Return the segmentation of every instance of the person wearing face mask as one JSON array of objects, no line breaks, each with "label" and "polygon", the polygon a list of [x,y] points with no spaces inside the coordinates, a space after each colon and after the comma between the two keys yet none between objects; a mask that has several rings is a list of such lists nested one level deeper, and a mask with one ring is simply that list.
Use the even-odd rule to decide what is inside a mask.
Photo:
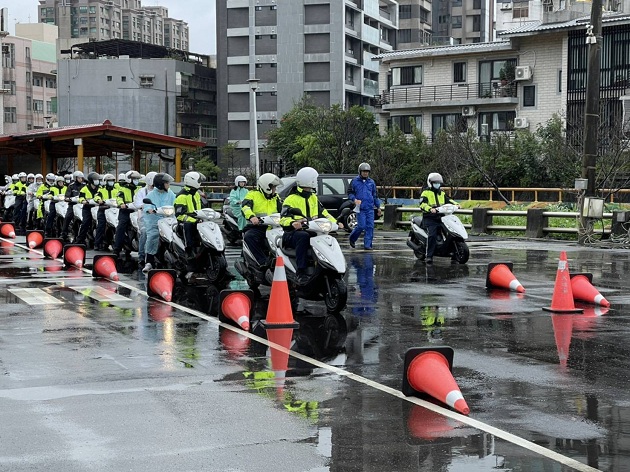
[{"label": "person wearing face mask", "polygon": [[119,258],[127,233],[128,227],[131,223],[131,215],[135,210],[133,207],[134,198],[137,191],[140,178],[140,173],[134,170],[127,172],[124,184],[119,182],[117,201],[119,209],[118,224],[115,235],[113,247],[114,257]]},{"label": "person wearing face mask", "polygon": [[[284,201],[281,214],[280,224],[284,230],[282,242],[284,247],[295,248],[296,252],[297,271],[296,275],[298,285],[303,285],[307,283],[308,279],[306,272],[308,261],[308,252],[310,245],[310,234],[304,230],[303,223],[323,216],[333,222],[336,221],[328,212],[319,201],[315,193],[319,173],[311,167],[304,167],[296,173],[296,187]],[[299,210],[303,216],[292,214],[291,209]],[[343,224],[339,223],[339,228],[343,228]]]},{"label": "person wearing face mask", "polygon": [[83,204],[82,211],[82,220],[78,235],[75,241],[78,244],[85,244],[88,233],[92,227],[93,221],[91,209],[97,202],[96,198],[100,188],[100,182],[101,176],[95,172],[89,172],[87,179],[87,185],[82,187],[79,193],[79,203]]},{"label": "person wearing face mask", "polygon": [[197,219],[192,214],[203,207],[199,190],[201,185],[202,176],[199,172],[191,171],[184,176],[184,188],[178,193],[174,202],[175,215],[177,219],[182,225],[183,229],[185,246],[188,262],[186,278],[192,277],[194,269],[193,254],[195,246],[195,234]]},{"label": "person wearing face mask", "polygon": [[423,219],[423,223],[426,227],[427,231],[427,249],[425,262],[428,264],[433,264],[433,255],[435,250],[437,233],[440,225],[441,216],[437,212],[437,207],[447,203],[458,205],[458,203],[453,200],[444,193],[441,189],[443,182],[442,176],[438,173],[429,173],[427,180],[428,187],[424,189],[421,195],[420,207],[424,214]]},{"label": "person wearing face mask", "polygon": [[348,196],[349,200],[358,205],[359,210],[357,214],[357,225],[353,230],[349,236],[349,244],[353,249],[357,240],[364,231],[363,245],[365,250],[372,250],[372,244],[374,229],[374,211],[377,210],[377,215],[380,216],[381,212],[380,208],[381,202],[377,195],[376,183],[369,177],[371,169],[370,165],[364,162],[359,165],[358,170],[358,176],[352,180],[348,189]]},{"label": "person wearing face mask", "polygon": [[107,250],[106,246],[104,242],[106,229],[106,221],[105,210],[109,207],[104,203],[108,200],[115,199],[118,193],[118,189],[116,183],[115,176],[111,174],[104,174],[101,180],[104,185],[98,190],[98,194],[94,198],[95,202],[99,204],[97,215],[97,223],[95,235],[95,249],[100,251]]},{"label": "person wearing face mask", "polygon": [[74,218],[73,206],[79,202],[79,197],[81,189],[85,186],[83,171],[75,171],[72,175],[72,179],[69,184],[66,179],[66,186],[65,198],[68,203],[68,209],[63,222],[62,231],[60,236],[64,241],[68,240],[68,232]]},{"label": "person wearing face mask", "polygon": [[134,200],[134,204],[138,212],[138,226],[139,230],[138,241],[138,259],[139,269],[145,267],[145,246],[147,238],[147,230],[146,228],[143,209],[144,205],[143,201],[153,189],[153,180],[157,173],[158,172],[150,171],[145,176],[141,176],[140,181],[140,187],[135,196]]}]

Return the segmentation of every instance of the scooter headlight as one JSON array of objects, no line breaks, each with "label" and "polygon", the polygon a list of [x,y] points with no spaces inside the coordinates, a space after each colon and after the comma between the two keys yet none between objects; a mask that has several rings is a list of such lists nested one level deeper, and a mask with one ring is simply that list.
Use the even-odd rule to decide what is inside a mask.
[{"label": "scooter headlight", "polygon": [[275,225],[280,225],[280,216],[278,215],[270,215],[269,218],[273,223]]},{"label": "scooter headlight", "polygon": [[174,207],[170,206],[164,206],[163,209],[163,214],[167,217],[174,215],[175,209],[174,211]]},{"label": "scooter headlight", "polygon": [[316,222],[322,231],[327,233],[331,231],[332,227],[332,222],[331,222],[328,220],[321,220],[323,221],[318,221]]}]

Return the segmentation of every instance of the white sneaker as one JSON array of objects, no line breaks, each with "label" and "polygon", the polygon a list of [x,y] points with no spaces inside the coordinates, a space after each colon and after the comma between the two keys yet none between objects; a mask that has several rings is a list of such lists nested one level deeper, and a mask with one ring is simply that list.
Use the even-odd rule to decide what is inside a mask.
[{"label": "white sneaker", "polygon": [[147,262],[142,270],[143,273],[148,273],[151,269],[152,271],[152,264]]}]

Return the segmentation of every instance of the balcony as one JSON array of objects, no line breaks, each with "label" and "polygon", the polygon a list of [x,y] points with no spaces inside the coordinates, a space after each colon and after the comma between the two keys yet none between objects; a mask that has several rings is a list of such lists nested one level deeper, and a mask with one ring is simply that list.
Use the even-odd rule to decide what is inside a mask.
[{"label": "balcony", "polygon": [[518,104],[517,93],[517,87],[515,83],[503,85],[499,82],[485,82],[483,83],[472,83],[434,86],[417,86],[391,89],[382,93],[378,98],[378,105],[385,108],[399,108],[406,105],[416,105],[421,103],[446,106],[459,105],[471,105],[487,103],[504,104]]},{"label": "balcony", "polygon": [[364,77],[363,82],[363,91],[364,95],[366,95],[373,96],[378,95],[378,81],[372,80]]}]

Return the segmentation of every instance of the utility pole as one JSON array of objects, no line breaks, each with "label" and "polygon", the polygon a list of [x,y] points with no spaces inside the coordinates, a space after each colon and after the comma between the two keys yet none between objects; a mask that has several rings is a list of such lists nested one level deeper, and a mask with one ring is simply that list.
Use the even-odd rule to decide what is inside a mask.
[{"label": "utility pole", "polygon": [[586,42],[588,46],[587,79],[585,99],[583,152],[581,177],[586,180],[586,188],[580,202],[580,223],[581,227],[578,233],[578,244],[585,244],[590,233],[591,221],[593,217],[591,213],[591,200],[596,194],[596,165],[599,143],[599,113],[601,53],[602,31],[602,0],[592,0],[590,25],[587,27]]}]

